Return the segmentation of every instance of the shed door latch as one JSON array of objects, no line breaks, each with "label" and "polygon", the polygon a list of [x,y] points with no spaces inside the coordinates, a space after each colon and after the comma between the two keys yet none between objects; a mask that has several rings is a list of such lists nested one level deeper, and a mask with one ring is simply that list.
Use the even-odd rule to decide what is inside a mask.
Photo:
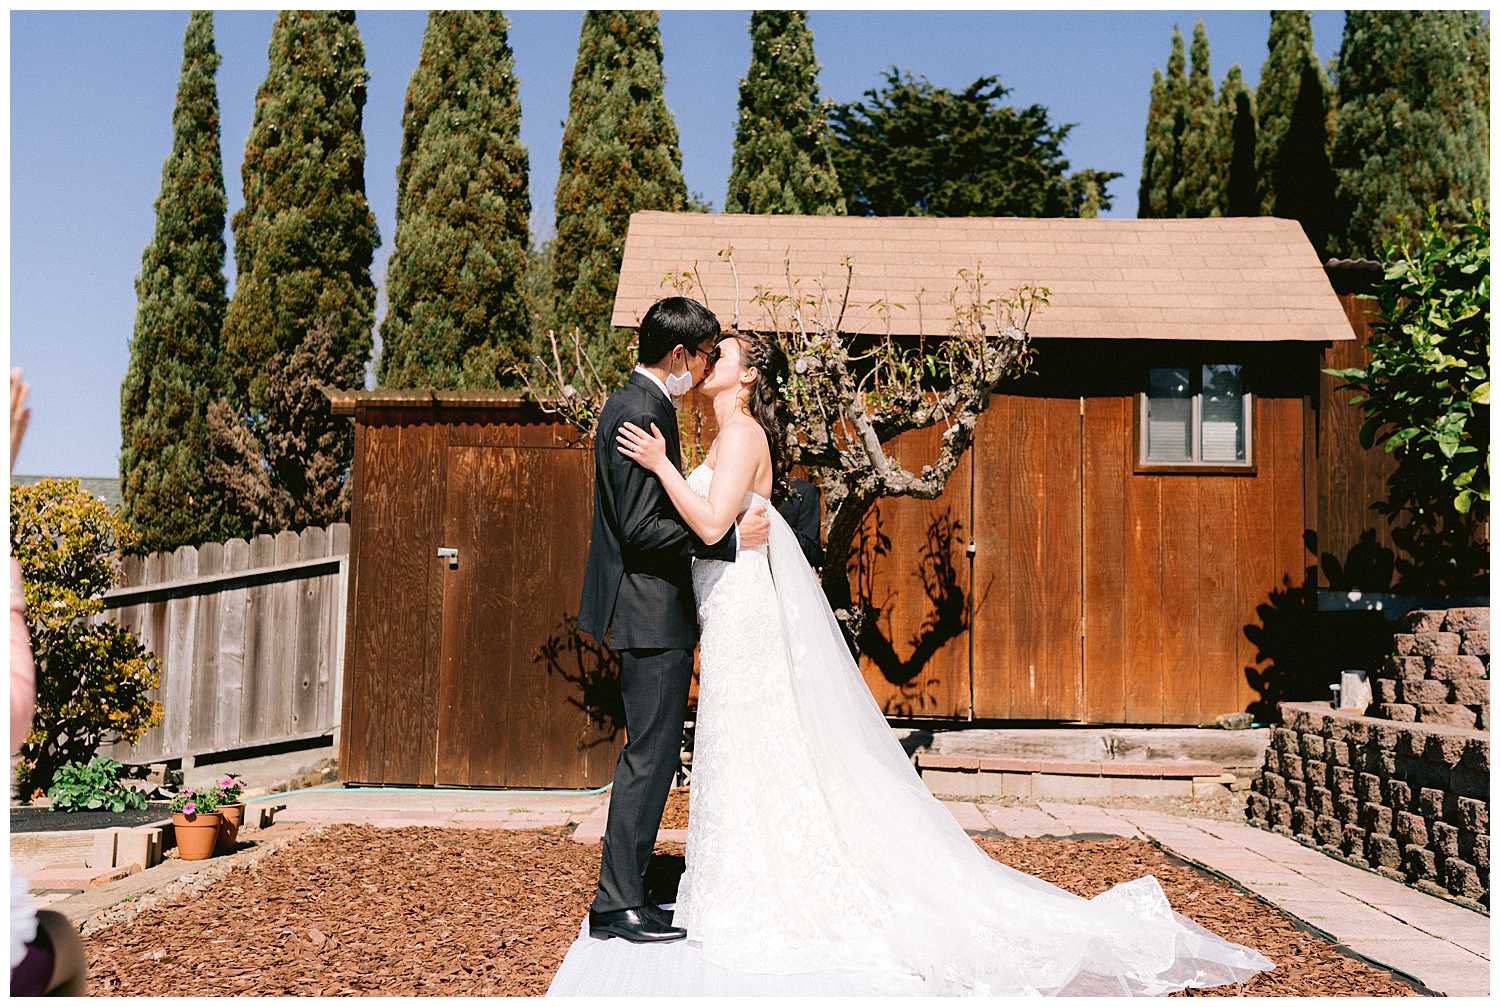
[{"label": "shed door latch", "polygon": [[458,559],[459,553],[458,548],[442,547],[437,547],[437,557],[447,559],[449,569],[457,569],[459,561]]}]

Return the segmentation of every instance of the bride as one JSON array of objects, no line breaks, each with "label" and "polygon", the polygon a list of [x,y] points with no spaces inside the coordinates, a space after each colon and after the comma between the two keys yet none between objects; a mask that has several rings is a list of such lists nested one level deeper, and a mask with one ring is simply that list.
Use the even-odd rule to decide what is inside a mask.
[{"label": "bride", "polygon": [[[1273,964],[1253,949],[1230,943],[1172,911],[1157,880],[1146,875],[1087,900],[990,859],[921,782],[868,690],[791,528],[769,507],[772,528],[767,548],[740,551],[737,562],[694,560],[693,581],[701,629],[700,676],[686,861],[673,920],[711,963],[729,970],[760,973],[855,972],[892,992],[1003,994],[1144,995],[1242,982]],[[657,476],[688,526],[704,541],[717,541],[752,500],[778,497],[786,475],[775,381],[786,362],[771,340],[725,335],[711,352],[700,392],[711,400],[720,431],[703,464],[684,477],[669,460],[661,432],[624,425],[617,449]]]}]

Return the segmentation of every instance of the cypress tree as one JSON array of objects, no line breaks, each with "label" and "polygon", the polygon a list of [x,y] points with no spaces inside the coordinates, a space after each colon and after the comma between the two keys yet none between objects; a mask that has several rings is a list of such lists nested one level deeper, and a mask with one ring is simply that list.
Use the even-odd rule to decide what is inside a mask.
[{"label": "cypress tree", "polygon": [[563,331],[582,330],[586,350],[606,381],[622,380],[633,364],[627,332],[614,330],[610,323],[629,217],[636,210],[682,211],[687,199],[677,130],[663,93],[662,49],[656,11],[587,11],[582,19],[578,55],[572,78],[569,113],[562,140],[556,197],[556,235],[551,251],[557,322]]},{"label": "cypress tree", "polygon": [[221,59],[215,48],[212,12],[198,11],[189,15],[173,122],[173,144],[163,167],[153,238],[143,251],[141,271],[135,282],[138,304],[127,372],[121,391],[121,456],[122,517],[140,537],[133,548],[147,553],[226,537],[221,496],[207,490],[202,470],[207,448],[206,410],[217,385],[219,347],[226,303],[224,223],[227,207],[222,168],[216,74]]},{"label": "cypress tree", "polygon": [[1231,66],[1221,87],[1219,101],[1218,152],[1215,158],[1220,170],[1218,199],[1221,214],[1227,216],[1254,216],[1259,214],[1260,205],[1255,167],[1256,123],[1254,96],[1245,84],[1240,68],[1236,64]]},{"label": "cypress tree", "polygon": [[510,382],[509,369],[527,359],[531,338],[523,289],[529,242],[529,157],[520,139],[520,104],[506,17],[498,11],[430,11],[420,57],[406,92],[402,150],[398,166],[397,225],[394,249],[387,270],[388,311],[382,326],[383,345],[375,376],[382,387],[493,387]]},{"label": "cypress tree", "polygon": [[1186,92],[1187,88],[1185,45],[1180,31],[1174,26],[1166,75],[1153,71],[1152,99],[1149,108],[1138,217],[1177,217],[1182,215],[1178,196],[1182,175],[1182,139],[1187,126]]},{"label": "cypress tree", "polygon": [[[281,382],[295,386],[296,376],[282,373],[293,361],[319,361],[318,381],[338,387],[361,387],[371,348],[375,293],[369,270],[379,235],[365,196],[362,118],[368,74],[353,11],[281,11],[273,25],[267,77],[260,88],[242,170],[245,205],[233,218],[238,282],[225,319],[225,346],[234,414],[262,445],[273,488],[299,501],[329,498],[327,490],[310,484],[328,470],[346,472],[352,453],[352,433],[344,420],[333,425],[326,403],[303,398],[303,410],[271,412],[271,374],[281,374]],[[315,324],[329,329],[316,354],[305,349]],[[335,521],[345,516],[336,512],[308,514],[309,521]],[[254,523],[253,510],[247,501],[241,512],[246,523]],[[324,436],[336,424],[338,435]]]},{"label": "cypress tree", "polygon": [[1263,65],[1256,96],[1257,114],[1257,175],[1259,179],[1262,214],[1298,220],[1320,255],[1324,253],[1333,222],[1334,181],[1329,156],[1331,136],[1329,89],[1326,73],[1314,50],[1310,18],[1307,11],[1271,11],[1267,59]]},{"label": "cypress tree", "polygon": [[1339,88],[1339,128],[1333,151],[1333,166],[1337,176],[1340,232],[1334,242],[1337,255],[1379,257],[1385,241],[1397,239],[1403,228],[1420,228],[1430,205],[1444,221],[1470,221],[1474,197],[1487,198],[1489,181],[1488,30],[1479,11],[1348,11],[1336,74]]},{"label": "cypress tree", "polygon": [[1082,182],[1082,200],[1079,209],[1078,216],[1083,219],[1093,219],[1098,218],[1103,207],[1103,194],[1104,188],[1096,177],[1090,176],[1084,176]]},{"label": "cypress tree", "polygon": [[1142,165],[1138,189],[1138,218],[1147,218],[1155,216],[1151,195],[1155,165],[1162,160],[1165,137],[1169,136],[1160,128],[1165,100],[1165,83],[1160,69],[1153,68]]},{"label": "cypress tree", "polygon": [[829,150],[826,109],[818,98],[818,67],[805,12],[786,10],[753,11],[750,21],[752,52],[748,74],[740,80],[739,115],[725,210],[732,213],[844,214],[845,204]]},{"label": "cypress tree", "polygon": [[1194,26],[1191,48],[1191,73],[1186,85],[1184,98],[1185,120],[1181,141],[1182,174],[1175,193],[1180,215],[1186,217],[1204,217],[1218,215],[1222,168],[1218,162],[1218,114],[1210,65],[1209,46],[1205,27],[1200,19]]}]

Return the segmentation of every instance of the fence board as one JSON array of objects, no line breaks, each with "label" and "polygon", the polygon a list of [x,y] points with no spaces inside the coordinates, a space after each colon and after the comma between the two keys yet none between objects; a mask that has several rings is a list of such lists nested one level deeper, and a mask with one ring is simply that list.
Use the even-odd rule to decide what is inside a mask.
[{"label": "fence board", "polygon": [[[190,701],[193,671],[191,645],[193,640],[197,601],[196,597],[173,598],[166,603],[168,623],[167,663],[172,669],[170,686],[163,694],[163,702],[167,712],[163,742],[168,751],[185,751],[189,742]],[[191,546],[182,546],[173,553],[170,560],[171,577],[180,579],[197,575],[197,550]]]},{"label": "fence board", "polygon": [[[287,581],[266,587],[273,599],[269,607],[272,613],[272,625],[280,630],[271,649],[273,660],[266,670],[264,697],[265,723],[269,732],[276,736],[296,734],[291,715],[293,684],[297,670],[296,666],[299,610],[297,582]],[[285,530],[275,536],[274,554],[277,563],[297,561],[300,541],[296,532]]]},{"label": "fence board", "polygon": [[[221,615],[218,641],[220,668],[216,698],[213,733],[216,745],[229,749],[239,744],[242,737],[242,718],[245,678],[249,589],[244,586],[220,593]],[[250,564],[250,544],[244,539],[234,538],[225,543],[224,571],[242,571]]]},{"label": "fence board", "polygon": [[[291,733],[299,733],[314,724],[318,704],[318,671],[320,642],[327,628],[323,620],[325,586],[329,578],[325,575],[289,582],[296,593],[295,655],[290,676],[291,700],[289,713]],[[296,540],[299,558],[308,559],[327,555],[327,536],[325,530],[316,526],[303,530]]]},{"label": "fence board", "polygon": [[[255,736],[258,725],[265,722],[265,679],[269,673],[266,669],[274,659],[274,641],[271,637],[272,620],[269,613],[274,595],[263,586],[250,588],[247,595],[245,620],[246,638],[240,732],[242,738]],[[275,543],[271,535],[261,534],[249,540],[251,568],[272,564],[275,560]]]},{"label": "fence board", "polygon": [[[163,720],[150,732],[148,750],[158,753],[166,750],[167,715],[164,701],[170,685],[171,672],[164,657],[168,640],[166,631],[167,603],[159,600],[146,606],[143,615],[143,644],[160,658],[161,672],[159,683],[153,697],[164,704]],[[154,553],[148,559],[144,570],[147,581],[165,579],[170,576],[170,553]]]},{"label": "fence board", "polygon": [[[197,598],[198,615],[192,642],[192,677],[190,693],[189,743],[193,747],[217,745],[215,712],[220,656],[217,646],[223,599],[222,593],[210,593]],[[206,543],[198,549],[197,569],[200,574],[221,572],[224,559],[224,543]]]},{"label": "fence board", "polygon": [[350,524],[341,522],[331,526],[329,540],[330,554],[343,557],[336,580],[336,588],[329,600],[328,608],[330,624],[336,628],[329,636],[323,667],[325,685],[320,696],[318,723],[340,723],[342,709],[343,675],[339,673],[342,667],[345,651],[350,572]]}]

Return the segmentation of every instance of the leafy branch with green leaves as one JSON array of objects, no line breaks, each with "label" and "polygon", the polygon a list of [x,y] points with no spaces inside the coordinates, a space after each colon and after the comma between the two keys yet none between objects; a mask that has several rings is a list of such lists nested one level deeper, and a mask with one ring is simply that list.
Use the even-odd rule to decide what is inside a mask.
[{"label": "leafy branch with green leaves", "polygon": [[1365,412],[1359,439],[1367,449],[1381,444],[1398,464],[1387,485],[1387,498],[1373,506],[1393,524],[1393,539],[1411,558],[1403,575],[1403,586],[1410,589],[1471,591],[1483,586],[1487,551],[1474,543],[1481,534],[1487,537],[1489,506],[1489,405],[1490,259],[1487,206],[1475,201],[1473,222],[1445,229],[1432,214],[1425,229],[1397,245],[1386,244],[1386,271],[1377,293],[1379,312],[1369,342],[1369,367],[1326,370],[1358,394],[1350,400]]}]

